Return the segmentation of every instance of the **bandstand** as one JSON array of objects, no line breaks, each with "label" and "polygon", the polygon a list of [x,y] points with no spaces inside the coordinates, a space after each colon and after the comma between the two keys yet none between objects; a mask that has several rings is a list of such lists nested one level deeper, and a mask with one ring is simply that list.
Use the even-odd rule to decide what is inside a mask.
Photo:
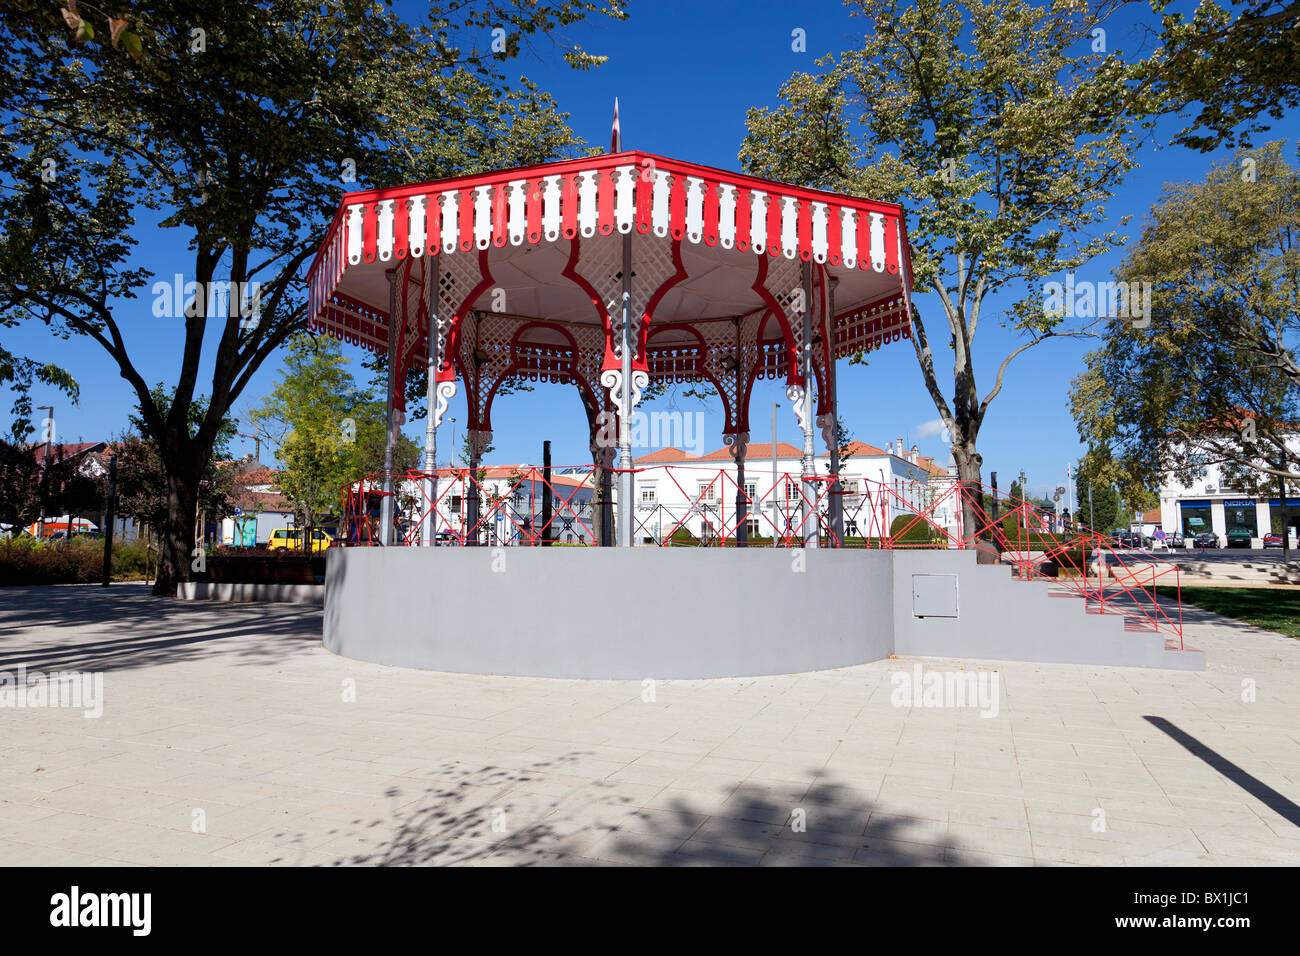
[{"label": "bandstand", "polygon": [[[414,362],[428,371],[425,472],[435,474],[437,429],[450,399],[462,389],[468,409],[467,435],[474,469],[491,439],[493,401],[503,382],[516,377],[572,383],[583,396],[595,468],[618,475],[620,503],[635,501],[628,423],[650,381],[710,383],[722,398],[725,442],[742,470],[749,438],[749,396],[757,379],[782,379],[803,435],[803,473],[811,479],[819,434],[835,474],[835,360],[909,335],[909,262],[904,219],[898,206],[785,185],[633,151],[468,177],[346,195],[309,276],[311,326],[355,345],[397,357],[390,365],[389,436],[405,422],[403,380]],[[632,508],[619,508],[617,542],[632,547]],[[384,507],[379,542],[394,543],[392,507]],[[819,544],[818,520],[810,514],[802,524],[807,547]],[[423,543],[434,541],[435,509],[429,509]],[[809,488],[805,501],[826,497]]]},{"label": "bandstand", "polygon": [[[997,591],[979,584],[972,551],[931,551],[923,555],[818,547],[843,542],[836,437],[836,360],[910,336],[910,265],[904,217],[896,205],[792,186],[634,151],[345,195],[308,276],[311,326],[352,344],[389,356],[388,449],[376,547],[330,549],[326,579],[324,641],[336,653],[381,663],[463,672],[582,678],[702,678],[781,673],[839,667],[953,644],[955,631],[1001,611],[996,600],[963,604],[963,621],[913,613],[910,595],[917,568],[951,580],[954,612],[959,578],[971,596]],[[597,537],[614,549],[433,547],[439,542],[436,436],[449,401],[463,391],[471,473],[477,470],[492,433],[493,402],[503,383],[518,378],[573,384],[586,407],[595,486],[618,482],[616,527]],[[725,444],[736,461],[735,545],[715,550],[633,547],[636,492],[629,422],[650,382],[708,382],[722,399]],[[743,492],[751,391],[758,379],[782,379],[802,434],[802,518],[793,548],[744,548],[749,500]],[[392,447],[405,418],[404,382],[412,366],[428,371],[425,468],[408,476],[429,502],[414,534],[395,534]],[[1061,651],[1027,659],[1125,663],[1114,633],[1103,641],[1082,633]],[[830,482],[814,470],[819,440],[829,461]],[[1016,629],[1002,624],[1012,643],[992,656],[1016,656]],[[471,488],[470,525],[479,505]]]}]

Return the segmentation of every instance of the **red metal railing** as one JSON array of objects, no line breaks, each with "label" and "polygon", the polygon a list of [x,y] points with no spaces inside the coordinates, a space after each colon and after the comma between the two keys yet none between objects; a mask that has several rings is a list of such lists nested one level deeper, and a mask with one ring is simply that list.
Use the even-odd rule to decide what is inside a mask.
[{"label": "red metal railing", "polygon": [[[638,487],[654,490],[634,506],[633,525],[638,544],[729,547],[739,545],[740,501],[743,505],[748,543],[800,547],[814,535],[824,547],[968,549],[982,550],[1011,567],[1017,579],[1053,583],[1060,593],[1081,597],[1090,613],[1121,612],[1142,628],[1173,633],[1183,648],[1179,566],[1148,553],[1118,548],[1111,539],[1087,529],[1054,530],[1052,520],[1033,506],[971,482],[893,483],[786,472],[761,497],[740,486],[731,470],[668,465],[636,468]],[[525,546],[594,545],[601,507],[614,508],[613,502],[598,503],[595,466],[553,469],[549,481],[539,467],[521,467],[504,476],[462,468],[372,476],[343,489],[343,546],[365,546],[378,543],[381,502],[392,494],[397,544],[404,546],[436,545]],[[1173,586],[1174,603],[1161,605],[1158,587]],[[552,497],[551,515],[543,521],[542,495]],[[617,469],[607,469],[612,487],[617,487]],[[834,516],[836,498],[843,517]]]}]

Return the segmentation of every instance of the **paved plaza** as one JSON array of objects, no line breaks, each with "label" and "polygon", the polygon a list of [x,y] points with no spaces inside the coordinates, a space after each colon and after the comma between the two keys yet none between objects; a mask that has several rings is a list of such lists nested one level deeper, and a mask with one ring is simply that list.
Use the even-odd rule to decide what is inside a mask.
[{"label": "paved plaza", "polygon": [[[708,864],[1013,865],[1296,865],[1300,856],[1300,643],[1186,607],[1187,644],[1207,652],[1205,672],[903,658],[815,674],[700,681],[584,681],[456,675],[389,668],[340,658],[321,648],[321,610],[287,605],[215,605],[153,600],[142,585],[0,589],[0,672],[102,672],[103,716],[88,720],[78,708],[0,707],[0,862],[7,865]],[[924,672],[997,673],[996,715],[982,717],[979,707],[896,706],[898,674],[913,675],[918,664]]]}]

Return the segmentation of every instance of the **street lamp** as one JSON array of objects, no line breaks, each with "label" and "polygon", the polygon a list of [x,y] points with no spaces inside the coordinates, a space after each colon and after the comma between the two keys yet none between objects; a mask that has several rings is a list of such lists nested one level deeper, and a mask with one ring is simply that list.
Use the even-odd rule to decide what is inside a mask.
[{"label": "street lamp", "polygon": [[[37,410],[49,412],[42,422],[42,430],[45,446],[43,459],[40,501],[40,509],[37,541],[44,541],[45,531],[46,493],[48,486],[48,471],[50,460],[54,418],[53,411],[53,406],[37,406]],[[69,526],[67,537],[71,538],[71,527]]]},{"label": "street lamp", "polygon": [[455,432],[456,418],[451,416],[448,420],[452,427],[451,444],[449,454],[449,467],[455,468],[456,447],[455,440]]}]

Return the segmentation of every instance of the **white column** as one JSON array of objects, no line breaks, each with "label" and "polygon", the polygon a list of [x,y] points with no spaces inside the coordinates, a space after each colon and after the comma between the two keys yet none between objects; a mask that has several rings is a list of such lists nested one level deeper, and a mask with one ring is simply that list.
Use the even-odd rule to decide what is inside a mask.
[{"label": "white column", "polygon": [[633,408],[632,358],[633,354],[631,285],[632,271],[632,233],[628,232],[623,235],[623,282],[621,339],[622,349],[619,442],[619,490],[618,515],[619,519],[618,542],[619,547],[632,547],[634,543],[634,486],[630,434]]},{"label": "white column", "polygon": [[836,477],[829,494],[830,517],[831,528],[837,540],[837,546],[843,547],[844,526],[843,521],[843,487],[840,477],[840,449],[838,443],[838,403],[834,347],[835,293],[839,280],[831,276],[827,269],[828,287],[828,314],[824,323],[826,339],[823,344],[826,365],[827,383],[830,399],[828,431],[824,432],[827,441],[831,465],[831,472]]},{"label": "white column", "polygon": [[393,398],[397,384],[397,354],[399,319],[397,314],[398,282],[398,269],[386,272],[390,285],[388,331],[388,390],[387,394],[383,488],[384,493],[381,503],[380,528],[380,544],[388,547],[393,543],[394,520],[394,485],[392,474],[395,439],[394,402]]},{"label": "white column", "polygon": [[801,373],[804,383],[802,398],[802,412],[798,417],[803,431],[802,470],[803,479],[802,488],[801,518],[804,545],[807,549],[819,547],[819,535],[816,482],[808,479],[815,475],[815,457],[813,401],[813,342],[811,271],[809,263],[805,262],[800,266],[803,294],[803,335],[801,361]]},{"label": "white column", "polygon": [[1211,530],[1220,538],[1220,545],[1226,544],[1226,515],[1223,500],[1225,499],[1211,500]]},{"label": "white column", "polygon": [[1257,545],[1252,539],[1252,547],[1261,547],[1263,543],[1262,539],[1271,529],[1270,498],[1266,491],[1256,501],[1256,532],[1255,539],[1259,539]]},{"label": "white column", "polygon": [[[424,457],[424,470],[428,477],[423,480],[423,493],[427,499],[426,509],[421,524],[421,544],[427,548],[435,545],[437,531],[436,508],[438,493],[436,470],[437,455],[436,431],[441,419],[441,410],[438,406],[438,384],[436,378],[437,369],[442,361],[439,346],[437,306],[431,293],[437,284],[431,281],[437,270],[432,260],[425,263],[425,280],[424,298],[428,323],[426,338],[427,345],[426,434]],[[447,404],[443,399],[442,408]]]}]

